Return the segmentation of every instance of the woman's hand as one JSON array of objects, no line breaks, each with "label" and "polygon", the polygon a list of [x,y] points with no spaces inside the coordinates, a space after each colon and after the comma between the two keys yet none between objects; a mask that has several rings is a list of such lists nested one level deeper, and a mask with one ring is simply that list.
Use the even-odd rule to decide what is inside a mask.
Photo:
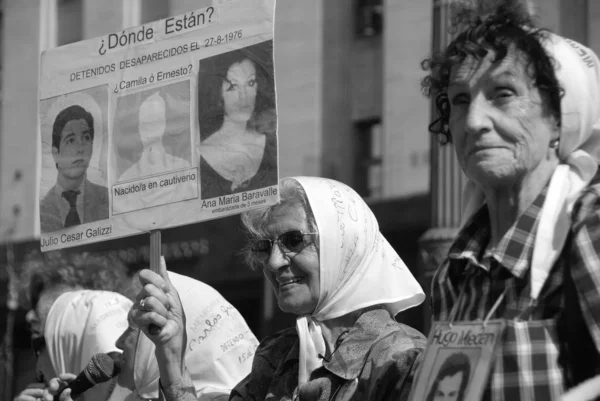
[{"label": "woman's hand", "polygon": [[158,274],[148,269],[142,270],[139,275],[143,288],[137,296],[132,315],[134,322],[156,346],[156,355],[161,373],[161,381],[164,387],[181,378],[184,370],[184,357],[187,340],[185,321],[185,316],[179,295],[169,279],[164,258],[161,256]]},{"label": "woman's hand", "polygon": [[15,397],[13,401],[37,401],[43,399],[44,393],[45,383],[31,383],[20,393]]},{"label": "woman's hand", "polygon": [[78,377],[74,374],[66,373],[60,375],[56,378],[51,379],[48,384],[48,386],[45,390],[43,399],[46,401],[53,401],[56,395],[60,394],[59,401],[73,401],[71,397],[71,389],[66,388],[69,384],[72,381]]}]

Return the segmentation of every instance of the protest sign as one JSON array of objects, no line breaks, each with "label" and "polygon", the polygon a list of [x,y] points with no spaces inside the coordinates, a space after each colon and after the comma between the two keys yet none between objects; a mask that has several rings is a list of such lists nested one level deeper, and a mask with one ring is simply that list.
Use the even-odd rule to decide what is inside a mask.
[{"label": "protest sign", "polygon": [[40,212],[41,246],[43,251],[79,245],[217,218],[276,203],[279,197],[277,188],[278,170],[277,120],[273,57],[274,0],[220,0],[212,6],[100,37],[44,51],[41,57],[39,121],[41,137]]},{"label": "protest sign", "polygon": [[505,322],[501,320],[490,320],[485,323],[481,322],[457,322],[450,324],[446,322],[436,322],[430,332],[427,345],[414,382],[409,401],[433,401],[439,399],[451,399],[459,401],[479,401],[488,382],[491,366],[495,360],[495,352],[502,339]]}]

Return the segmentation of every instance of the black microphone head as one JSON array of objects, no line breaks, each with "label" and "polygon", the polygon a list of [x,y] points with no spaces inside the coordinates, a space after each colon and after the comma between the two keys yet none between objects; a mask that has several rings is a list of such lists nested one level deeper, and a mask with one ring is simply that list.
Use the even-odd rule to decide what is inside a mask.
[{"label": "black microphone head", "polygon": [[84,392],[98,384],[106,382],[119,374],[121,370],[118,356],[113,354],[114,358],[107,354],[99,353],[92,357],[90,361],[86,367],[74,380],[70,382],[67,388],[71,388],[71,398],[74,399]]},{"label": "black microphone head", "polygon": [[99,353],[93,356],[85,369],[88,376],[93,382],[97,384],[105,382],[117,376],[120,372],[120,366],[118,362],[109,355],[103,353]]}]

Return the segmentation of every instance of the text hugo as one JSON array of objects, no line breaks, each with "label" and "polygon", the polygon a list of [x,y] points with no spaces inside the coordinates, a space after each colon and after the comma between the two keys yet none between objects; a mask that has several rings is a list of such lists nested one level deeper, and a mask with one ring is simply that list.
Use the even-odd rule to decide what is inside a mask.
[{"label": "text hugo", "polygon": [[437,330],[433,336],[432,339],[432,343],[437,343],[435,344],[446,346],[450,344],[454,344],[458,339],[458,333],[450,331]]},{"label": "text hugo", "polygon": [[495,339],[495,334],[484,332],[474,333],[470,330],[463,332],[459,335],[457,332],[451,331],[437,330],[433,336],[431,342],[432,344],[446,346],[450,345],[469,346],[485,346],[493,343]]},{"label": "text hugo", "polygon": [[[153,39],[154,35],[154,31],[152,27],[141,26],[138,31],[133,31],[126,33],[124,30],[121,34],[112,33],[108,35],[108,51],[118,47],[125,47],[134,44],[147,41]],[[105,47],[105,41],[106,40],[102,39],[100,48],[98,49],[99,54],[104,55],[107,50]]]}]

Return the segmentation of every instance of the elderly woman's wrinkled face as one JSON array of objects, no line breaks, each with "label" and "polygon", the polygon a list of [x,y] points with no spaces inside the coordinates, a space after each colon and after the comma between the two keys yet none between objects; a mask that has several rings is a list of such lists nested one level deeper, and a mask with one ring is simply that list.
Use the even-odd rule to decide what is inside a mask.
[{"label": "elderly woman's wrinkled face", "polygon": [[[319,299],[320,283],[320,269],[319,256],[315,244],[311,242],[306,244],[304,248],[296,253],[283,253],[280,245],[274,243],[269,259],[263,263],[263,273],[271,284],[278,300],[278,305],[282,311],[299,315],[312,313],[315,309]],[[306,217],[306,213],[300,204],[284,204],[275,208],[267,225],[267,231],[272,239],[276,239],[282,234],[294,230],[299,230],[305,233],[311,232]]]},{"label": "elderly woman's wrinkled face", "polygon": [[128,315],[128,327],[122,335],[117,340],[115,346],[124,352],[121,355],[121,371],[118,377],[118,384],[123,387],[131,390],[135,390],[134,373],[134,364],[136,348],[140,330],[134,323],[130,312]]},{"label": "elderly woman's wrinkled face", "polygon": [[556,155],[549,147],[549,143],[559,135],[557,124],[540,92],[534,85],[526,59],[521,52],[510,48],[506,58],[494,63],[496,53],[490,50],[484,59],[468,58],[451,72],[448,96],[451,106],[449,126],[458,160],[466,176],[482,186],[496,188],[513,185],[525,177],[556,162]]},{"label": "elderly woman's wrinkled face", "polygon": [[226,78],[222,84],[222,96],[224,104],[224,114],[230,119],[237,122],[247,122],[251,117],[254,111],[257,92],[257,84],[256,69],[252,61],[246,59],[241,62],[233,64],[229,69]]}]

